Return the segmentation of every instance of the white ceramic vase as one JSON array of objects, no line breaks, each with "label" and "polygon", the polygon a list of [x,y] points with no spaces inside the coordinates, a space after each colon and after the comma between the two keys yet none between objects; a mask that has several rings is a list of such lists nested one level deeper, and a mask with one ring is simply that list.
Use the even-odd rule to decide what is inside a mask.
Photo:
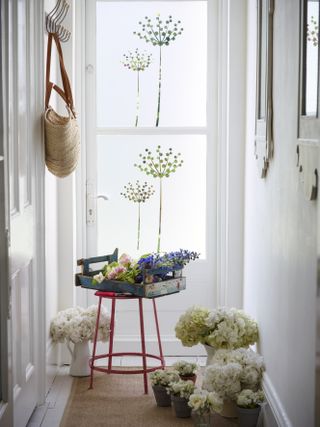
[{"label": "white ceramic vase", "polygon": [[72,350],[70,346],[70,341],[67,341],[67,346],[71,354],[72,359],[70,366],[70,376],[81,377],[89,376],[90,374],[89,360],[90,356],[89,347],[89,343],[87,340],[82,342],[74,343]]},{"label": "white ceramic vase", "polygon": [[216,349],[215,348],[205,344],[203,344],[207,353],[207,359],[206,366],[208,366],[213,363],[212,362],[213,357],[216,351]]}]

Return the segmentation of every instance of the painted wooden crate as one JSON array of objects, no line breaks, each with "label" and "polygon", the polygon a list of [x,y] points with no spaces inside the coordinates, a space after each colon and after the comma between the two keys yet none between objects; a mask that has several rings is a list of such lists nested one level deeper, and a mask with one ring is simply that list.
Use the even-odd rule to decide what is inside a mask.
[{"label": "painted wooden crate", "polygon": [[[142,297],[149,298],[153,298],[167,295],[179,292],[186,288],[186,278],[182,276],[182,268],[171,269],[164,267],[156,269],[150,269],[145,272],[143,276],[143,283],[134,283],[134,284],[122,281],[112,280],[105,280],[100,283],[92,284],[92,279],[94,275],[98,274],[100,270],[91,270],[90,265],[98,263],[110,263],[118,260],[118,250],[116,249],[113,254],[104,256],[78,260],[78,265],[82,267],[82,273],[76,274],[76,286],[80,286],[84,288],[96,290],[120,293],[128,293]],[[159,275],[163,278],[161,281],[153,282],[154,277],[159,277]]]}]

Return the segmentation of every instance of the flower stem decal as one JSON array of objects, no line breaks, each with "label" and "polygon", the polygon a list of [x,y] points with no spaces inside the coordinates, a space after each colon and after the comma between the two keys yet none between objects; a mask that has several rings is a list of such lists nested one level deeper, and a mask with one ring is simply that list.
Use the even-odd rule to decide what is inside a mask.
[{"label": "flower stem decal", "polygon": [[149,66],[151,62],[152,54],[148,54],[145,52],[141,52],[137,49],[133,52],[129,51],[128,54],[123,55],[124,59],[122,62],[125,67],[137,73],[137,89],[136,106],[136,110],[135,127],[137,127],[139,119],[140,101],[140,72],[145,71]]},{"label": "flower stem decal", "polygon": [[145,203],[154,193],[155,191],[152,185],[148,185],[146,181],[141,185],[138,179],[134,185],[129,182],[124,188],[124,192],[120,194],[125,198],[135,203],[138,203],[138,216],[137,239],[137,248],[139,251],[140,245],[140,239],[141,217],[141,203]]},{"label": "flower stem decal", "polygon": [[142,164],[135,164],[134,166],[138,168],[140,171],[144,172],[148,175],[151,175],[155,178],[159,178],[159,187],[160,191],[159,198],[160,196],[159,205],[159,220],[158,235],[157,252],[160,252],[161,242],[162,223],[163,205],[163,197],[162,180],[164,177],[168,178],[172,173],[176,172],[177,168],[182,166],[183,162],[180,158],[182,153],[174,154],[171,147],[167,152],[161,152],[161,147],[159,144],[156,149],[156,153],[154,154],[147,148],[145,149],[145,153],[138,156],[142,159]]},{"label": "flower stem decal", "polygon": [[154,46],[159,46],[159,66],[158,89],[157,114],[156,117],[156,127],[159,127],[160,113],[161,94],[162,78],[162,46],[169,46],[170,43],[176,39],[176,37],[182,34],[183,28],[181,28],[181,21],[173,22],[171,14],[170,14],[165,22],[160,19],[160,15],[159,13],[154,22],[147,16],[145,16],[144,21],[145,22],[139,21],[141,28],[140,32],[134,32],[140,39],[144,40],[148,43],[150,42]]},{"label": "flower stem decal", "polygon": [[319,25],[316,18],[313,16],[311,16],[310,21],[311,22],[307,24],[307,40],[310,42],[312,42],[313,46],[317,47],[318,46],[319,32]]}]

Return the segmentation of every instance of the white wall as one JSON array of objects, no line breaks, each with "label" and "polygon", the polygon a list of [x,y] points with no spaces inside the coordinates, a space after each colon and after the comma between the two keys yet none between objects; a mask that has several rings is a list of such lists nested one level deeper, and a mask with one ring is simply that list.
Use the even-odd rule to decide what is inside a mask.
[{"label": "white wall", "polygon": [[264,356],[267,369],[267,388],[276,393],[279,399],[275,404],[281,426],[290,425],[297,427],[314,425],[315,326],[316,266],[316,203],[306,201],[300,189],[296,164],[297,119],[297,103],[290,99],[298,100],[298,82],[290,77],[298,74],[298,59],[297,50],[298,36],[297,25],[288,45],[280,44],[277,35],[292,31],[292,22],[298,22],[298,1],[294,6],[291,1],[277,2],[275,14],[275,53],[274,72],[275,76],[274,103],[275,154],[266,179],[260,179],[254,155],[255,77],[256,29],[256,0],[248,0],[248,19],[247,120],[245,223],[244,298],[244,308],[256,318],[260,327],[260,339],[259,350]]},{"label": "white wall", "polygon": [[[74,204],[74,174],[65,178],[57,178],[46,169],[45,197],[46,202],[46,314],[47,348],[47,389],[56,371],[56,363],[69,362],[69,356],[64,345],[52,345],[49,334],[50,322],[57,312],[73,306],[75,258],[75,229],[76,225]],[[73,2],[69,2],[70,6],[68,13],[62,24],[71,31],[72,35],[69,41],[61,44],[64,55],[65,64],[72,85],[74,81],[73,70],[74,56],[73,6]],[[52,51],[51,81],[62,87],[55,44],[53,42]],[[51,96],[50,103],[62,115],[66,114],[64,104],[54,90]],[[51,11],[56,4],[56,0],[45,0],[45,12]]]}]

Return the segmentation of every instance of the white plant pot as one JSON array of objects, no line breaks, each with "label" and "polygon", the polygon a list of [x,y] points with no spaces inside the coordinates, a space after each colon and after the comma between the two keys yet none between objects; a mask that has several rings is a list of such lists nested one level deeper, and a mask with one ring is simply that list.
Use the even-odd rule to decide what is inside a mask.
[{"label": "white plant pot", "polygon": [[90,374],[89,360],[90,356],[89,347],[89,343],[87,340],[79,343],[74,343],[73,351],[70,346],[70,342],[67,342],[67,346],[71,354],[72,358],[70,366],[70,376],[81,377],[89,376]]},{"label": "white plant pot", "polygon": [[212,364],[213,363],[212,360],[214,355],[216,351],[216,349],[215,348],[205,344],[203,344],[207,353],[207,359],[206,366],[208,366]]}]

